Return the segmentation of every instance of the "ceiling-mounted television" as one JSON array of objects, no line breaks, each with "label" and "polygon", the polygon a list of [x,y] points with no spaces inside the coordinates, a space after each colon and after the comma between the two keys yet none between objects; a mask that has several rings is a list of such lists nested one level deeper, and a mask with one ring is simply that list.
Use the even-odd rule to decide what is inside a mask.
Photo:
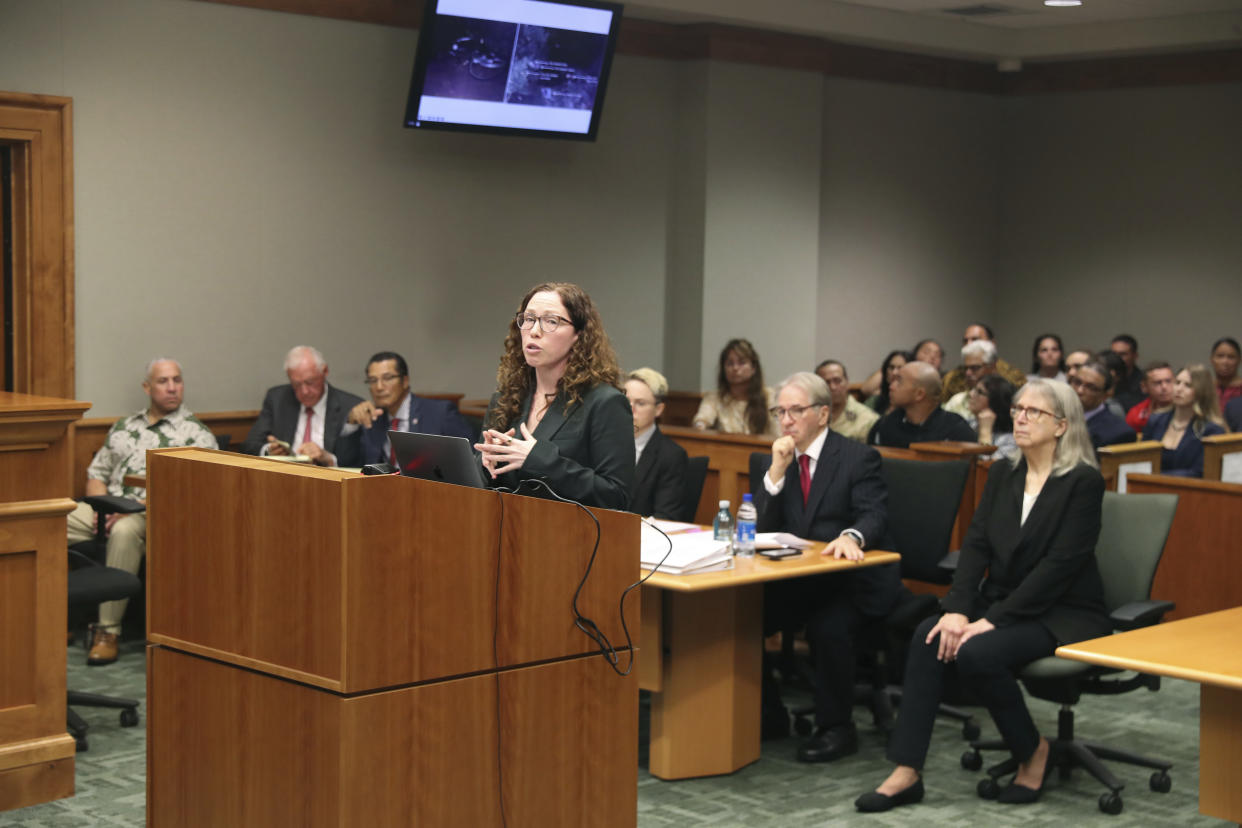
[{"label": "ceiling-mounted television", "polygon": [[406,127],[503,133],[590,140],[596,137],[621,14],[621,4],[585,0],[426,0],[404,122]]}]

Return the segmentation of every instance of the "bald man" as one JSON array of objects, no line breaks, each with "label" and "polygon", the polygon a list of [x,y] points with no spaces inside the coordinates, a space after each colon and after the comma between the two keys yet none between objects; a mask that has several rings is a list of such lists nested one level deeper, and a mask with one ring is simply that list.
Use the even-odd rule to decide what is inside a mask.
[{"label": "bald man", "polygon": [[873,445],[906,448],[913,442],[953,441],[977,442],[975,433],[961,416],[940,408],[942,389],[939,375],[934,367],[926,363],[916,361],[907,364],[901,368],[890,383],[890,400],[895,407],[893,411],[881,418],[868,434],[868,442]]}]

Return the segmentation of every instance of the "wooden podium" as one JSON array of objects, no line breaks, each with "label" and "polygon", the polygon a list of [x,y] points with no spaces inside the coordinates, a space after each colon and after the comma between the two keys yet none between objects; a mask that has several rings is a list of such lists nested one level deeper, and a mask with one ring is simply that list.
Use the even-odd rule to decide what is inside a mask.
[{"label": "wooden podium", "polygon": [[65,632],[67,605],[66,516],[73,508],[67,428],[89,407],[89,403],[0,391],[0,812],[72,795],[74,788],[74,742],[65,728],[66,692]]},{"label": "wooden podium", "polygon": [[[567,504],[397,477],[375,477],[186,447],[148,454],[148,823],[153,826],[460,826],[635,825],[637,773],[637,676],[618,677],[574,623],[571,604],[595,542],[595,524],[585,512]],[[617,647],[626,644],[617,607],[622,591],[639,577],[639,521],[634,515],[594,509],[601,533],[598,555],[577,603]],[[639,608],[637,589],[625,604],[628,627],[637,636]]]}]

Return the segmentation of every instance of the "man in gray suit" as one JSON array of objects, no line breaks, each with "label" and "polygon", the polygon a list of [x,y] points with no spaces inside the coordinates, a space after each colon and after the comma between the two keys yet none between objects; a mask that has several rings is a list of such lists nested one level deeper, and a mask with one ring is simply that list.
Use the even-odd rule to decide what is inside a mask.
[{"label": "man in gray suit", "polygon": [[267,456],[298,454],[307,456],[316,464],[328,466],[358,466],[358,429],[346,423],[350,409],[362,402],[361,398],[327,384],[328,366],[321,353],[311,346],[296,346],[287,353],[284,365],[290,383],[273,387],[267,391],[259,418],[250,431],[242,447],[245,453]]}]

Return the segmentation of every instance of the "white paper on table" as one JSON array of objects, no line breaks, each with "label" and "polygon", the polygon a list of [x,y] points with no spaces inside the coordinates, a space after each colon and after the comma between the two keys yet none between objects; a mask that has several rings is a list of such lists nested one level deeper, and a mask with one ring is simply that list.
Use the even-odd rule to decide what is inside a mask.
[{"label": "white paper on table", "polygon": [[1221,482],[1242,483],[1242,452],[1235,452],[1223,455],[1222,459],[1221,478]]},{"label": "white paper on table", "polygon": [[798,537],[790,533],[782,532],[769,532],[765,533],[757,533],[755,537],[755,549],[774,549],[783,548],[806,549],[811,545],[809,541]]},{"label": "white paper on table", "polygon": [[651,569],[659,566],[660,571],[674,574],[720,567],[731,559],[732,553],[731,543],[727,541],[717,541],[710,532],[687,533],[670,535],[667,539],[648,524],[643,524],[641,532],[640,564],[644,569]]},{"label": "white paper on table", "polygon": [[1153,470],[1152,462],[1148,461],[1142,462],[1128,463],[1120,464],[1118,468],[1118,481],[1117,492],[1122,494],[1126,493],[1127,474],[1136,473],[1151,474]]}]

